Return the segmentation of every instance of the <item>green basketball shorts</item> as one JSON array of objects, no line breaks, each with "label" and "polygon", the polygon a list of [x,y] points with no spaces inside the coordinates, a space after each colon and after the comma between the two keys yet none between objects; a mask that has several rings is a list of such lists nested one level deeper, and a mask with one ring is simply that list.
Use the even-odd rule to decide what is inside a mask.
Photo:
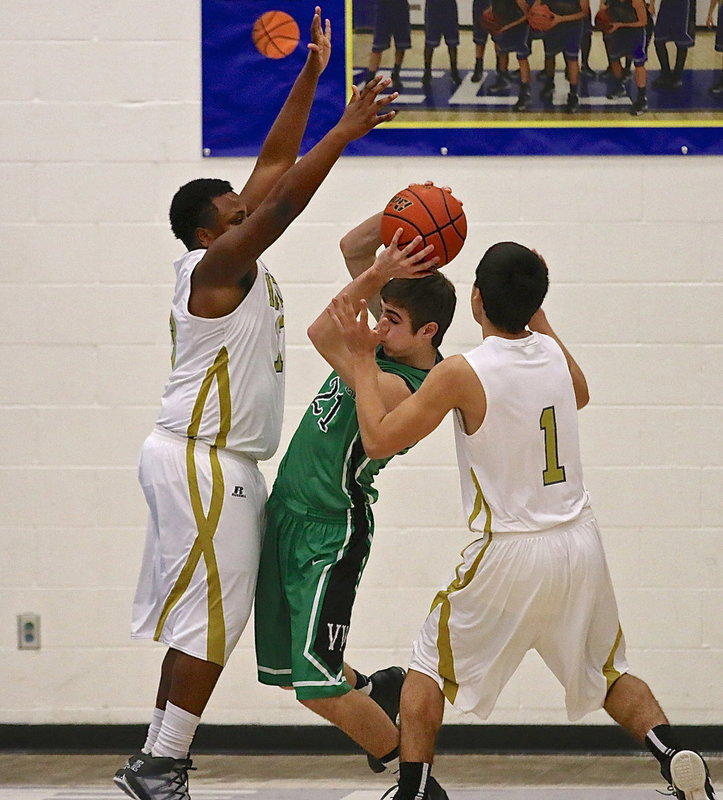
[{"label": "green basketball shorts", "polygon": [[261,683],[278,686],[293,686],[298,700],[344,695],[353,688],[345,681],[343,669],[344,654],[357,587],[368,558],[373,531],[373,518],[368,504],[353,508],[333,519],[326,518],[297,506],[293,510],[273,492],[267,506],[267,519],[255,600],[255,631],[258,678]]}]

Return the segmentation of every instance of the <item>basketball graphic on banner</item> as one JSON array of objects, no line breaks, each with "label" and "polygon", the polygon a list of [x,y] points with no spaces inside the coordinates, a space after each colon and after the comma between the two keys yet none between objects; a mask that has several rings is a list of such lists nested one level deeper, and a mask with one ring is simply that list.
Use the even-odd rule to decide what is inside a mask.
[{"label": "basketball graphic on banner", "polygon": [[272,59],[281,59],[291,54],[299,44],[300,36],[299,26],[294,18],[285,12],[277,10],[269,10],[256,19],[253,27],[252,38],[255,46],[262,55]]}]

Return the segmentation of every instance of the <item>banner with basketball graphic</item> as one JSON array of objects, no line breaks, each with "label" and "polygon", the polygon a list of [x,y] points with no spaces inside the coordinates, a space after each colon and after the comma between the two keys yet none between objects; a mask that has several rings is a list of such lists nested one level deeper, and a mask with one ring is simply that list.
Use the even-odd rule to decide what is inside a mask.
[{"label": "banner with basketball graphic", "polygon": [[[320,6],[332,25],[332,58],[319,86],[302,147],[304,153],[339,119],[353,84],[362,85],[373,73],[391,77],[397,117],[346,148],[349,155],[506,155],[723,154],[723,26],[710,15],[695,18],[695,0],[658,0],[654,9],[650,0],[328,0]],[[206,156],[255,156],[305,60],[314,5],[297,0],[202,0],[203,152]]]}]

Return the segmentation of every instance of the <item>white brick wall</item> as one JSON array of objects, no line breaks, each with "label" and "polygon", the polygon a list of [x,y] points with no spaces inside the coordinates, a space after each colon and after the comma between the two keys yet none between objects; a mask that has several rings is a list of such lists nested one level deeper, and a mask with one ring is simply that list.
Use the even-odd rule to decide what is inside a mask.
[{"label": "white brick wall", "polygon": [[[138,449],[154,418],[168,366],[167,321],[173,259],[180,251],[166,225],[167,203],[180,183],[214,172],[241,185],[252,163],[245,159],[204,162],[200,157],[200,8],[189,0],[131,0],[115,5],[95,0],[0,0],[0,186],[0,319],[0,499],[0,723],[146,722],[153,699],[162,648],[128,640],[128,616],[143,539],[145,507],[134,477]],[[548,314],[588,373],[593,403],[580,415],[587,480],[603,527],[634,670],[648,679],[675,723],[719,723],[723,709],[723,573],[721,569],[723,473],[721,346],[723,162],[720,158],[370,159],[342,159],[300,219],[266,256],[284,287],[288,312],[288,407],[282,447],[327,370],[306,342],[305,327],[344,280],[337,239],[407,182],[429,178],[452,186],[465,203],[471,229],[463,255],[446,270],[459,287],[459,313],[445,341],[447,354],[471,347],[480,336],[468,313],[469,284],[476,261],[487,244],[512,238],[542,250],[553,272]],[[410,641],[439,585],[447,582],[465,541],[449,422],[382,475],[377,537],[359,597],[348,654],[364,670],[407,659]],[[289,695],[255,685],[252,630],[248,630],[220,683],[207,715],[209,723],[312,723],[312,715],[295,706]],[[491,722],[563,723],[562,691],[533,653],[504,691]],[[43,648],[37,653],[16,650],[15,617],[20,612],[41,613]],[[279,456],[263,467],[271,481]],[[602,712],[585,721],[606,722]]]}]

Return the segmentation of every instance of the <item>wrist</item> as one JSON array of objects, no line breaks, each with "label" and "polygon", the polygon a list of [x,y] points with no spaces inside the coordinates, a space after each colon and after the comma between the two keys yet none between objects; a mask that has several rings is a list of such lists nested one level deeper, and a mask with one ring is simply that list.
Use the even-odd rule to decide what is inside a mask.
[{"label": "wrist", "polygon": [[394,276],[388,273],[390,271],[380,264],[377,259],[367,271],[370,280],[374,285],[373,287],[375,292],[380,291]]}]

